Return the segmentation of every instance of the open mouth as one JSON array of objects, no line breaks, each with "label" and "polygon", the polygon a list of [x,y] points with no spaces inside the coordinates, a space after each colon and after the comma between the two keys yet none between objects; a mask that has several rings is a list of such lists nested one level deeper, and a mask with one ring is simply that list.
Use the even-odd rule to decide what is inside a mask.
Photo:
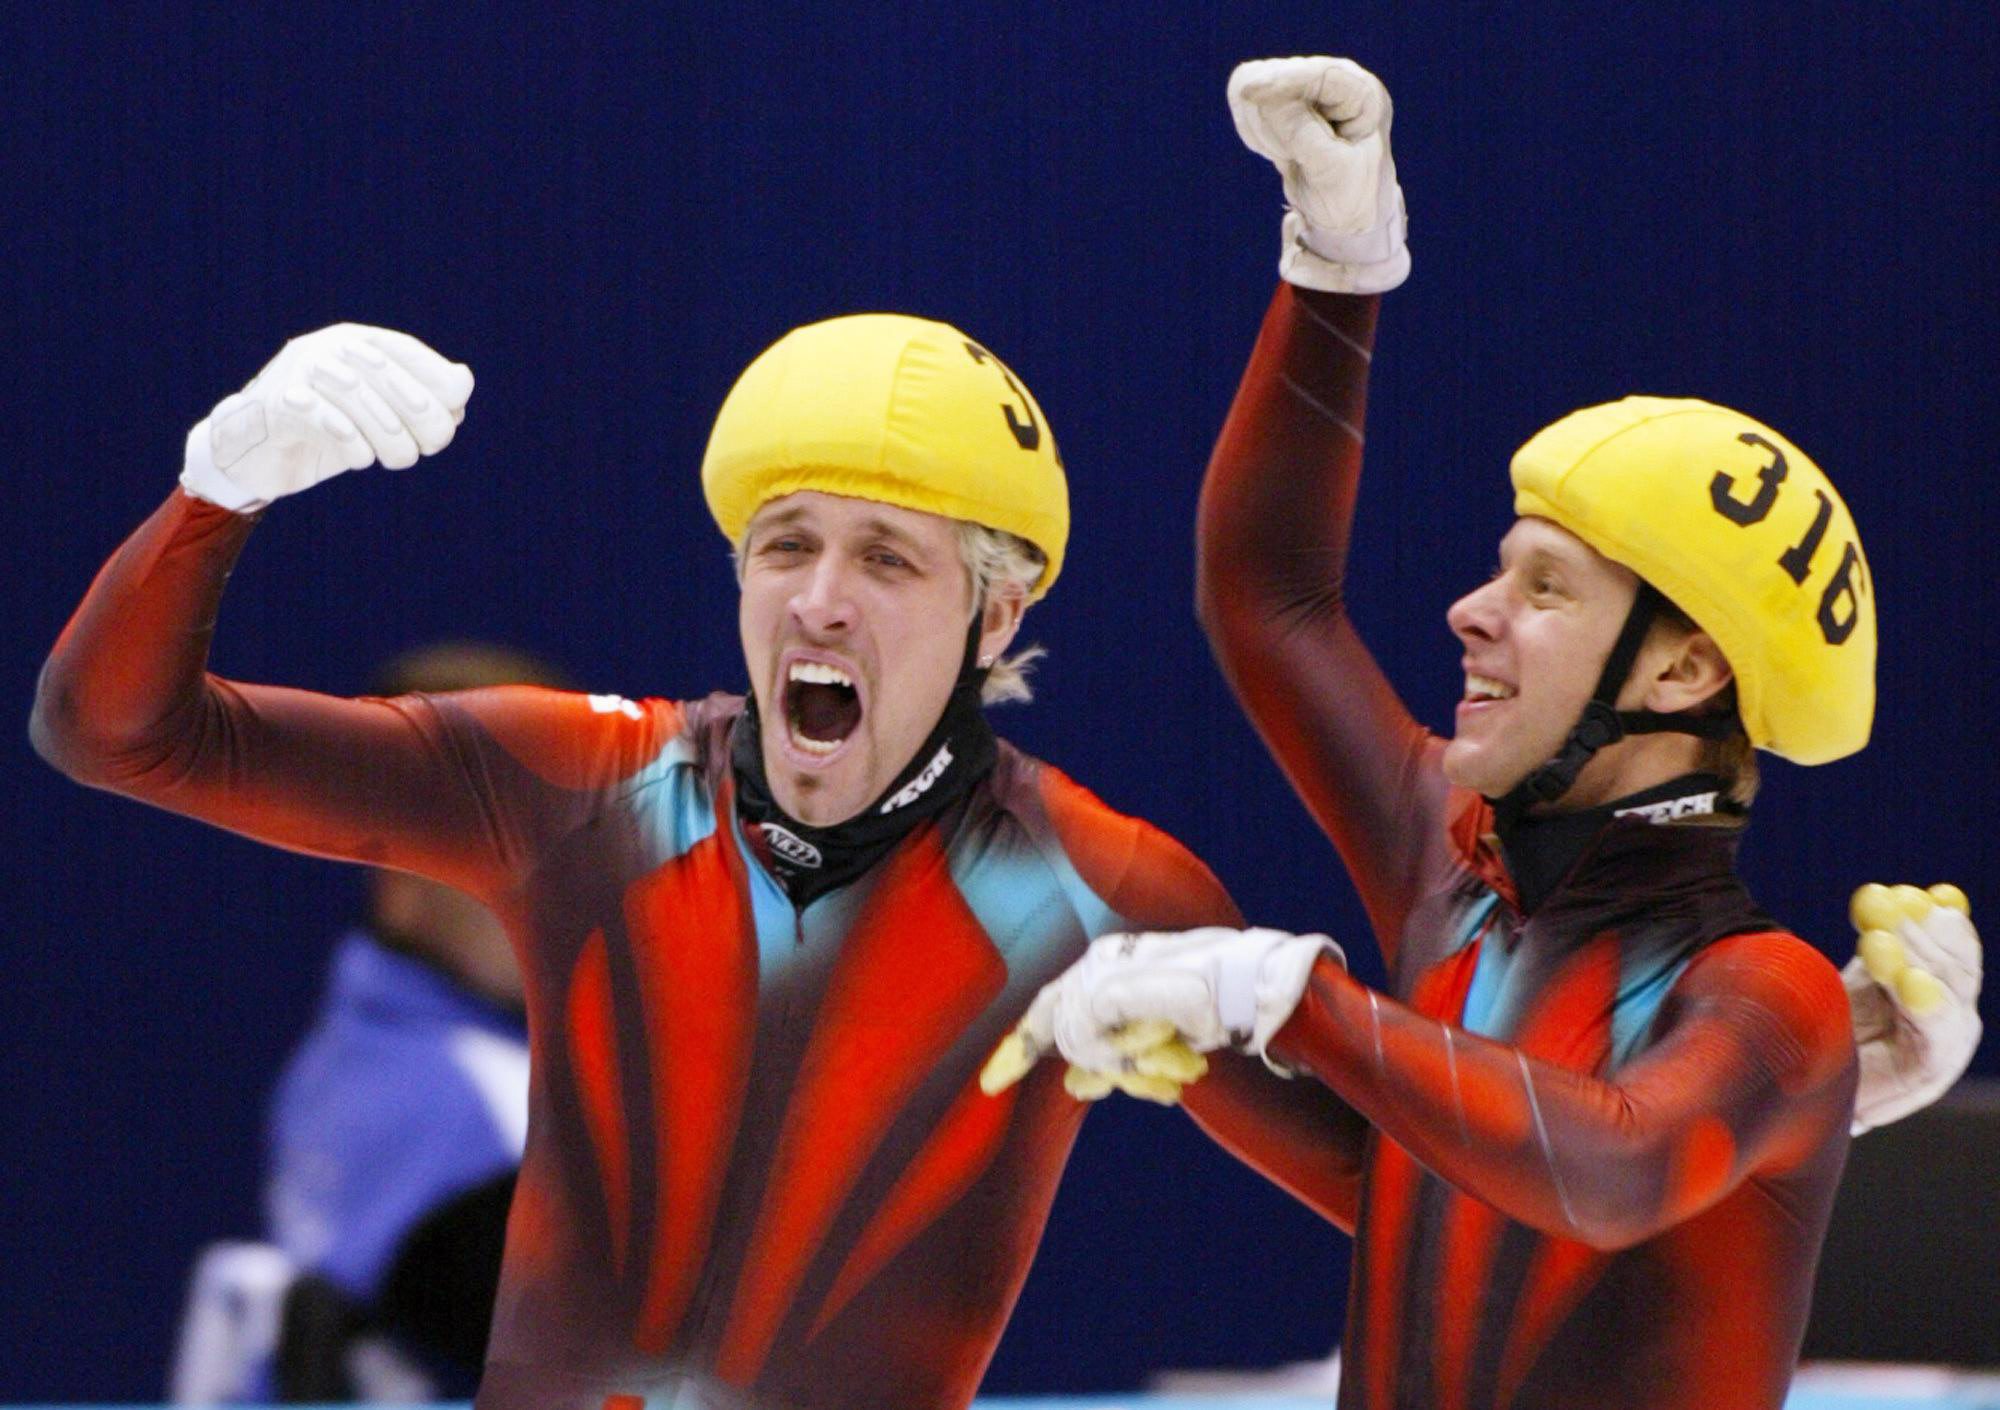
[{"label": "open mouth", "polygon": [[801,660],[790,663],[783,693],[784,712],[792,742],[809,755],[831,755],[857,728],[862,716],[862,703],[850,677],[843,670],[820,661]]}]

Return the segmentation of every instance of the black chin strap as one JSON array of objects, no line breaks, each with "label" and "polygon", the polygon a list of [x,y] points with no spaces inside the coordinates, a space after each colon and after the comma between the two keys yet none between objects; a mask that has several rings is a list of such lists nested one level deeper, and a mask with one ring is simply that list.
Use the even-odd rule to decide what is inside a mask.
[{"label": "black chin strap", "polygon": [[1525,777],[1503,797],[1493,800],[1497,828],[1504,834],[1537,804],[1553,802],[1567,793],[1586,764],[1601,749],[1632,734],[1672,732],[1719,740],[1738,733],[1738,723],[1727,715],[1702,716],[1646,710],[1618,711],[1614,705],[1626,682],[1640,648],[1665,599],[1652,585],[1641,579],[1631,608],[1602,670],[1593,695],[1554,756]]}]

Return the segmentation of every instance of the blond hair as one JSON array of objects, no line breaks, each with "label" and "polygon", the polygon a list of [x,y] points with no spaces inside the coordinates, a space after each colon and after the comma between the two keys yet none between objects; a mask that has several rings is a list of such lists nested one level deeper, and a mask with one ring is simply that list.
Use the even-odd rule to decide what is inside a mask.
[{"label": "blond hair", "polygon": [[[1018,590],[1025,600],[1039,580],[1047,563],[1044,553],[1019,535],[961,519],[957,523],[960,557],[967,570],[973,591],[974,615],[982,611],[992,589]],[[1034,664],[1047,654],[1044,647],[1035,644],[1011,655],[998,657],[989,669],[981,691],[982,703],[1032,702],[1033,692],[1027,676]]]}]

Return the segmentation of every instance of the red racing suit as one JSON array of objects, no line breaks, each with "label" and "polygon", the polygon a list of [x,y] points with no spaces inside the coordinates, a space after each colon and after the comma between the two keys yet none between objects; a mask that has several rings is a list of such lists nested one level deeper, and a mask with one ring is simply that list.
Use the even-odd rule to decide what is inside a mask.
[{"label": "red racing suit", "polygon": [[[222,586],[254,522],[177,493],[114,554],[67,627],[44,672],[33,729],[42,752],[75,777],[293,850],[427,874],[479,897],[507,922],[525,971],[532,1061],[529,1127],[478,1410],[637,1410],[642,1407],[958,1407],[970,1402],[1026,1273],[1084,1108],[1064,1094],[1057,1062],[997,1098],[979,1092],[976,1072],[1037,991],[1105,931],[1240,923],[1207,868],[1160,831],[1112,811],[1061,773],[1002,745],[997,764],[961,801],[918,826],[861,878],[795,910],[749,848],[734,807],[728,736],[742,703],[724,695],[685,705],[511,687],[444,696],[350,700],[226,681],[204,670]],[[1358,1125],[1327,1093],[1285,1090],[1246,1063],[1224,1064],[1197,1104],[1221,1133],[1293,1123],[1272,1174],[1350,1226],[1358,1183]]]},{"label": "red racing suit", "polygon": [[[1284,288],[1271,307],[1207,475],[1200,516],[1201,610],[1215,649],[1244,706],[1355,879],[1389,968],[1390,994],[1377,995],[1325,960],[1272,1053],[1309,1071],[1370,1123],[1343,1356],[1342,1407],[1680,1407],[1715,1410],[1781,1405],[1802,1337],[1818,1251],[1846,1150],[1857,1074],[1847,1004],[1833,965],[1758,913],[1734,872],[1734,828],[1612,820],[1532,914],[1521,912],[1483,798],[1449,786],[1439,766],[1443,743],[1412,720],[1345,616],[1341,586],[1356,494],[1377,300]],[[1267,1163],[1291,1162],[1278,1136],[1261,1147]]]}]

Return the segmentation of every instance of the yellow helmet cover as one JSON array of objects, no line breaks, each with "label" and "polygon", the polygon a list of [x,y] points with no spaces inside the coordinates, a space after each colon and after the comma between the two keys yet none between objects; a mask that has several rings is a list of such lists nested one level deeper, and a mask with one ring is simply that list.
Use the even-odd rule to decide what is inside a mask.
[{"label": "yellow helmet cover", "polygon": [[1633,397],[1576,411],[1533,436],[1515,455],[1511,467],[1516,514],[1549,519],[1649,582],[1714,638],[1735,672],[1740,716],[1752,743],[1797,763],[1818,764],[1851,754],[1866,744],[1873,719],[1877,641],[1873,583],[1850,512],[1814,461],[1772,429],[1743,414],[1701,400]]},{"label": "yellow helmet cover", "polygon": [[818,490],[976,522],[1015,534],[1035,545],[1048,559],[1033,596],[1044,594],[1060,572],[1069,528],[1068,485],[1053,435],[1038,404],[998,358],[950,324],[901,315],[874,313],[840,317],[794,329],[758,356],[736,381],[718,414],[701,468],[705,498],[718,526],[736,544],[761,505],[801,490]]}]

